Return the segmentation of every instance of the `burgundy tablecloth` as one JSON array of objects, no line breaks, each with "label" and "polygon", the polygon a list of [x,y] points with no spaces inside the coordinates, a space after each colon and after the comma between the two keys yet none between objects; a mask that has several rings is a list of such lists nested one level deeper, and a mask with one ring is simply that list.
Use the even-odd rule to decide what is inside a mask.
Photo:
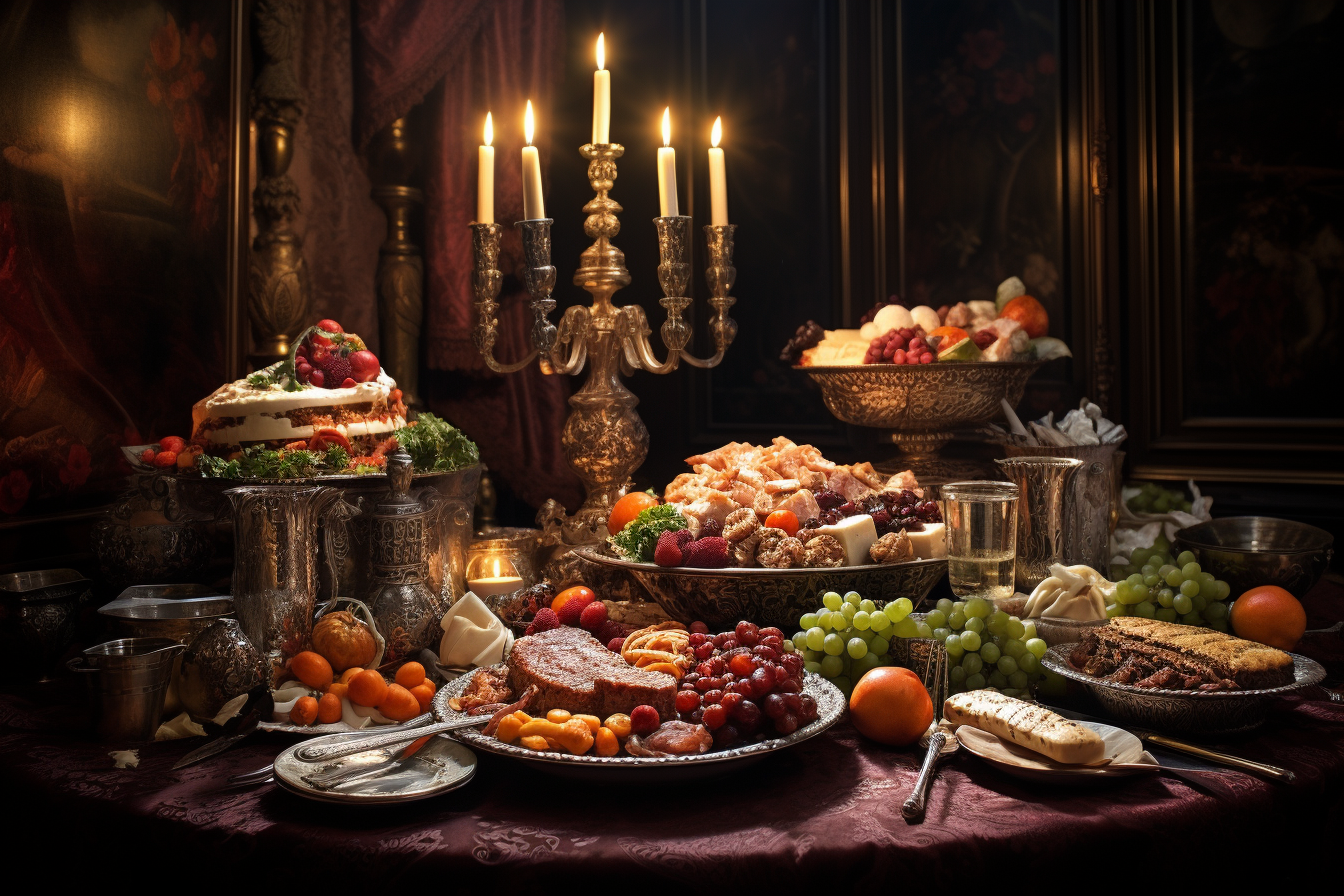
[{"label": "burgundy tablecloth", "polygon": [[[899,814],[921,758],[914,751],[885,749],[862,740],[848,724],[729,776],[674,786],[596,786],[543,776],[500,757],[482,756],[475,779],[458,791],[419,803],[355,809],[309,802],[269,786],[222,790],[226,776],[265,765],[292,738],[261,734],[213,761],[176,772],[170,766],[199,740],[145,745],[138,769],[114,771],[107,746],[89,741],[68,684],[0,693],[0,787],[11,824],[5,842],[11,856],[47,854],[65,879],[100,875],[113,866],[134,869],[143,887],[174,866],[217,888],[272,871],[289,885],[317,884],[349,894],[354,886],[421,884],[449,889],[484,883],[500,893],[558,884],[565,876],[575,884],[628,893],[631,885],[661,877],[711,887],[797,885],[834,888],[842,881],[888,887],[932,881],[1039,892],[1058,874],[1103,874],[1121,880],[1185,873],[1237,877],[1260,869],[1281,874],[1338,840],[1344,828],[1344,704],[1330,702],[1320,687],[1276,702],[1263,729],[1225,743],[1236,753],[1289,768],[1299,776],[1293,785],[1271,784],[1237,772],[1187,772],[1184,776],[1154,775],[1072,787],[1042,787],[1006,776],[963,752],[948,761],[934,785],[925,822],[909,826]],[[1338,647],[1328,639],[1315,646],[1325,654]]]}]

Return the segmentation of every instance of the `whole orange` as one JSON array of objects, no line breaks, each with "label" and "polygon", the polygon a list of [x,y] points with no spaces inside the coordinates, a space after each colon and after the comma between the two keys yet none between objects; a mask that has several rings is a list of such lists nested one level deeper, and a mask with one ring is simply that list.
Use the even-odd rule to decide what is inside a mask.
[{"label": "whole orange", "polygon": [[352,678],[348,685],[347,697],[353,703],[368,707],[378,707],[387,696],[388,686],[381,673],[373,669],[369,669],[361,672]]},{"label": "whole orange", "polygon": [[318,721],[324,724],[330,724],[342,720],[343,706],[341,698],[335,694],[328,692],[319,699],[317,715]]},{"label": "whole orange", "polygon": [[320,690],[324,689],[333,683],[333,671],[329,662],[320,655],[313,651],[302,651],[290,659],[290,670],[301,682],[309,687]]},{"label": "whole orange", "polygon": [[1306,629],[1306,613],[1300,602],[1282,587],[1266,585],[1253,588],[1245,592],[1232,605],[1228,619],[1236,635],[1286,651],[1296,646]]},{"label": "whole orange", "polygon": [[304,726],[312,724],[318,716],[319,704],[317,700],[310,696],[302,696],[296,701],[290,712],[290,721],[294,724]]},{"label": "whole orange", "polygon": [[584,605],[596,599],[595,592],[583,585],[575,585],[560,592],[552,601],[551,609],[557,613],[568,602],[575,599],[582,599]]},{"label": "whole orange", "polygon": [[615,535],[623,529],[643,511],[660,503],[656,497],[646,492],[633,492],[626,495],[617,501],[609,514],[607,527],[610,535]]},{"label": "whole orange", "polygon": [[851,720],[857,730],[866,737],[884,744],[901,747],[913,744],[933,722],[933,708],[931,699],[920,678],[908,669],[897,667],[877,667],[866,673],[854,687],[849,702]]},{"label": "whole orange", "polygon": [[1032,339],[1047,335],[1049,327],[1049,319],[1046,311],[1039,301],[1027,294],[1010,300],[999,313],[998,317],[1016,320]]},{"label": "whole orange", "polygon": [[411,691],[398,684],[392,684],[387,687],[385,697],[377,706],[378,711],[388,718],[398,722],[408,721],[421,713],[420,702]]}]

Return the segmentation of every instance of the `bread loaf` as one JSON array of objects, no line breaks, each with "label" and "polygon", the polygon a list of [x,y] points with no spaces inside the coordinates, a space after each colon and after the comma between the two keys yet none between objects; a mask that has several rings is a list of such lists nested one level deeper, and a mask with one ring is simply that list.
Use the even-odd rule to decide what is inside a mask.
[{"label": "bread loaf", "polygon": [[1094,764],[1104,759],[1105,747],[1102,738],[1094,731],[1075,721],[1067,719],[1043,707],[1001,694],[992,690],[978,690],[950,696],[944,703],[944,717],[954,725],[969,725],[1063,763],[1074,764]]}]

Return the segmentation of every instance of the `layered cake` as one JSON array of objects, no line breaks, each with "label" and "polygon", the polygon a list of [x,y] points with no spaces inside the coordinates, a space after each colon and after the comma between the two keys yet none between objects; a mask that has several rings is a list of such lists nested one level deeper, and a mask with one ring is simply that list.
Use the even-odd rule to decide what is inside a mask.
[{"label": "layered cake", "polygon": [[281,448],[308,441],[321,432],[329,441],[332,430],[347,440],[354,455],[367,454],[397,430],[406,426],[406,411],[401,392],[357,335],[345,333],[336,321],[324,320],[301,335],[290,358],[236,381],[224,385],[194,405],[192,440],[212,454],[225,454],[255,445]]}]

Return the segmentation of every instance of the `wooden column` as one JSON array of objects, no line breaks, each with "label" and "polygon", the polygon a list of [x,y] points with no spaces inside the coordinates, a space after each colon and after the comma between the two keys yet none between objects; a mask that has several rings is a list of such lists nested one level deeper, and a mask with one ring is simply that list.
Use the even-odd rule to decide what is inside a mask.
[{"label": "wooden column", "polygon": [[418,388],[421,336],[423,321],[423,263],[419,248],[411,240],[411,220],[415,207],[424,203],[422,190],[410,185],[416,169],[417,155],[408,136],[407,118],[399,118],[376,137],[373,153],[375,185],[371,195],[387,215],[387,235],[381,246],[376,278],[379,320],[379,354],[383,367],[402,389],[405,403],[413,411],[423,407]]}]

